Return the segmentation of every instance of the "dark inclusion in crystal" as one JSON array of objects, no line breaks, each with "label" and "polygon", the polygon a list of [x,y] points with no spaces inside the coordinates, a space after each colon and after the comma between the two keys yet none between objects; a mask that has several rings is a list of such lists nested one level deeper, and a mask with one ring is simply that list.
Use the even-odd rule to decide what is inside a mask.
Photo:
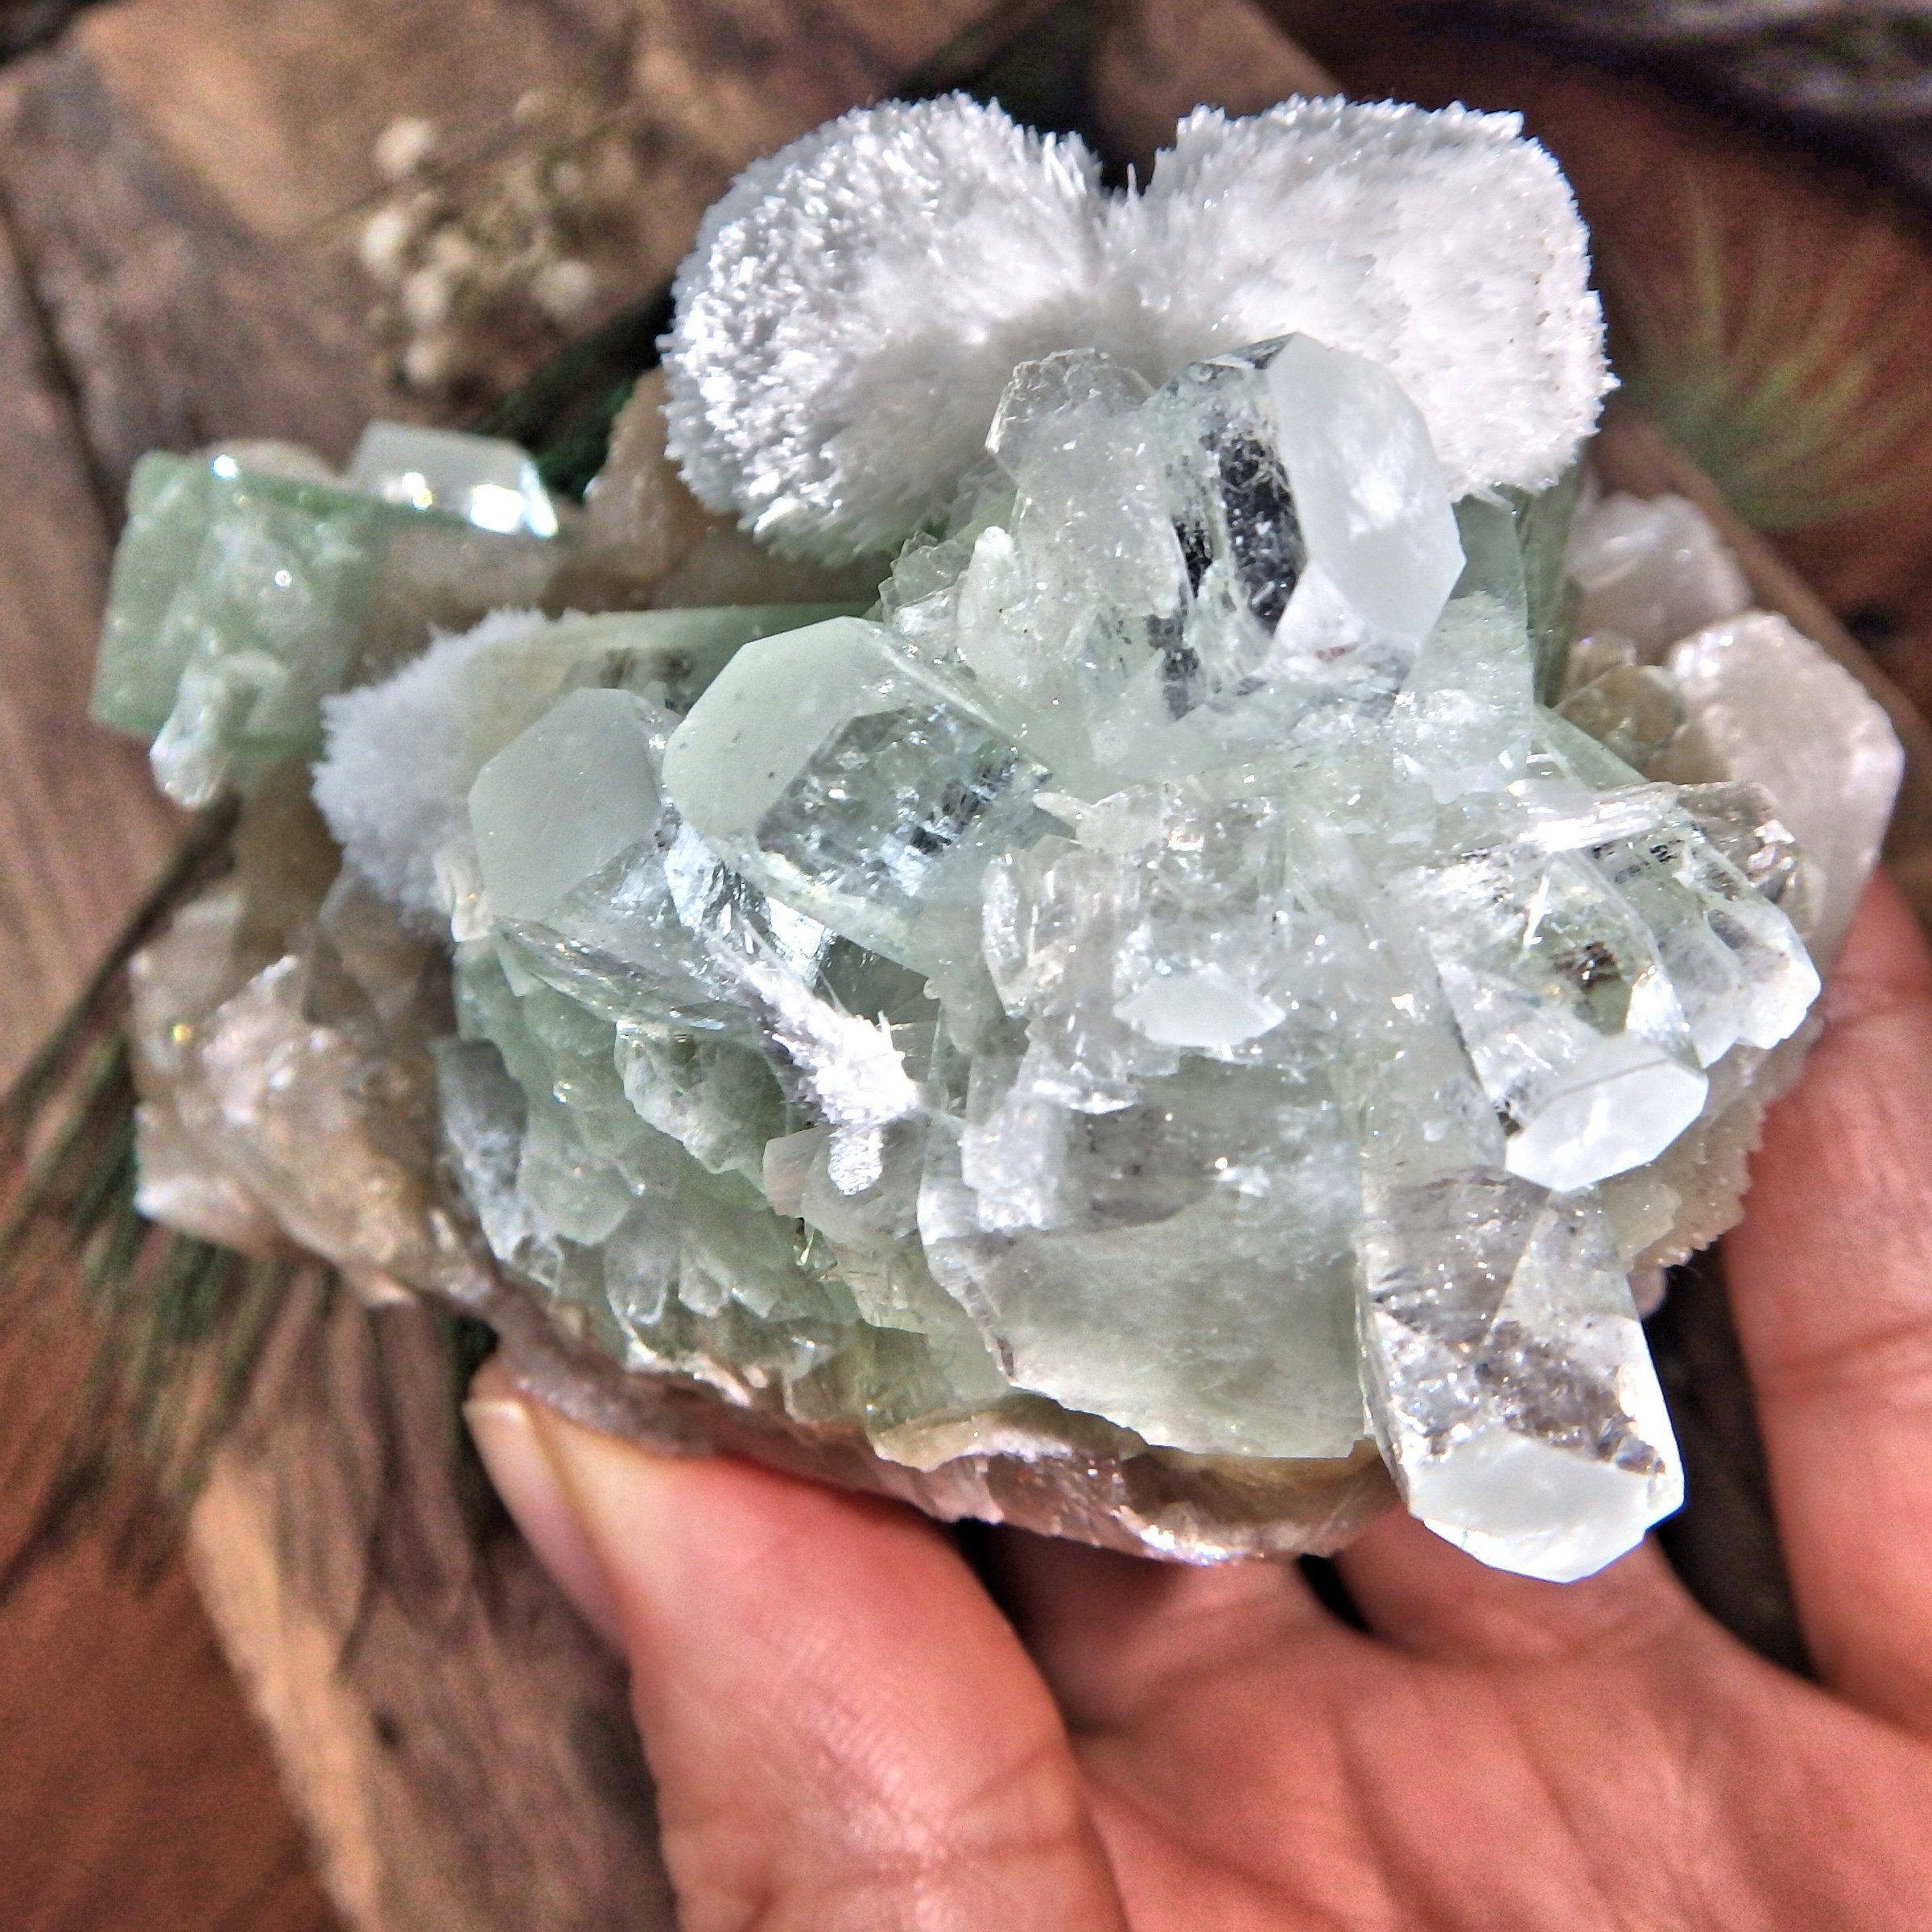
[{"label": "dark inclusion in crystal", "polygon": [[1199,704],[1204,693],[1201,656],[1185,641],[1186,615],[1184,609],[1166,616],[1146,620],[1147,641],[1162,660],[1162,691],[1170,715],[1179,720]]},{"label": "dark inclusion in crystal", "polygon": [[1259,622],[1271,632],[1280,621],[1307,564],[1307,548],[1286,472],[1275,452],[1257,438],[1236,431],[1220,438],[1216,449],[1228,553],[1241,593]]},{"label": "dark inclusion in crystal", "polygon": [[1163,694],[1170,715],[1179,720],[1196,708],[1207,695],[1207,680],[1200,654],[1186,639],[1189,603],[1198,596],[1218,555],[1225,555],[1236,592],[1264,630],[1271,634],[1280,621],[1307,564],[1307,548],[1288,477],[1279,456],[1264,440],[1245,430],[1224,427],[1207,439],[1216,484],[1206,492],[1209,516],[1183,515],[1172,525],[1187,580],[1188,597],[1174,613],[1146,619],[1147,642],[1161,659]]}]

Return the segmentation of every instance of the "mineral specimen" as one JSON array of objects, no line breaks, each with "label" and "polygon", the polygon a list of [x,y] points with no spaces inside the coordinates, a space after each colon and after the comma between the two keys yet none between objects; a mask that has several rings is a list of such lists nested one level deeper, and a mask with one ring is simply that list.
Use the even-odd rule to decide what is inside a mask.
[{"label": "mineral specimen", "polygon": [[1014,367],[1058,349],[1096,346],[1158,382],[1203,357],[1294,332],[1366,355],[1392,373],[1420,411],[1454,491],[1549,484],[1565,468],[1607,382],[1581,225],[1563,177],[1514,116],[1298,99],[1246,121],[1203,109],[1183,122],[1140,196],[1103,193],[1098,162],[1077,138],[1028,134],[997,109],[956,98],[856,112],[750,167],[710,213],[678,280],[679,312],[668,353],[670,449],[698,497],[783,548],[835,556],[886,551],[946,509]]},{"label": "mineral specimen", "polygon": [[[246,778],[270,740],[237,700],[215,724],[195,682],[240,677],[252,651],[287,668],[287,752],[326,735],[313,792],[349,863],[310,927],[249,946],[233,892],[192,907],[144,965],[145,1194],[154,1212],[258,1241],[266,1221],[357,1274],[461,1298],[507,1329],[526,1374],[592,1418],[740,1449],[921,1502],[1192,1559],[1335,1546],[1376,1507],[1384,1464],[1415,1514],[1489,1563],[1558,1579],[1600,1568],[1678,1502],[1682,1477],[1630,1286],[1732,1221],[1764,1096],[1792,1067],[1818,980],[1799,930],[1834,943],[1882,828],[1898,753],[1872,700],[1780,619],[1743,613],[1742,576],[1691,505],[1583,494],[1571,464],[1603,386],[1599,324],[1561,177],[1498,119],[1300,102],[1247,124],[1195,116],[1141,199],[1103,197],[1078,144],[1043,142],[965,103],[861,113],[749,172],[683,270],[668,389],[671,444],[700,497],[821,559],[896,546],[865,605],[758,604],[769,562],[720,548],[727,608],[494,617],[395,667],[358,641],[366,563],[330,548],[357,516],[440,518],[307,485],[251,483],[237,505],[192,471],[193,573],[143,510],[118,581],[107,708],[177,741]],[[590,522],[636,524],[658,595],[704,528],[638,446]],[[1777,691],[1822,707],[1857,786],[1847,815],[1778,745]],[[249,630],[280,569],[301,582],[304,629]],[[455,1017],[440,1033],[420,963],[448,935]],[[962,299],[908,302],[908,264],[939,262]],[[430,1133],[440,1132],[464,1205],[441,1195]],[[221,617],[181,647],[180,602]]]},{"label": "mineral specimen", "polygon": [[[1860,884],[1875,863],[1903,770],[1903,753],[1889,724],[1848,671],[1828,658],[1783,618],[1759,611],[1714,625],[1674,644],[1666,661],[1696,720],[1673,756],[1678,769],[1757,782],[1776,800],[1779,815],[1818,869],[1821,900],[1814,915],[1811,944],[1827,961],[1835,957],[1851,923]],[[1802,745],[1766,727],[1767,715],[1806,716],[1814,735]]]},{"label": "mineral specimen", "polygon": [[[730,655],[693,701],[609,686],[574,690],[484,763],[467,795],[490,936],[469,942],[457,976],[466,1048],[444,1055],[445,1113],[477,1208],[506,1261],[577,1307],[634,1368],[778,1384],[795,1414],[862,1416],[882,1453],[919,1460],[934,1430],[1023,1404],[1037,1438],[1096,1417],[1149,1444],[1201,1457],[1343,1459],[1372,1427],[1418,1513],[1490,1560],[1553,1576],[1599,1567],[1678,1499],[1674,1454],[1624,1277],[1639,1253],[1602,1191],[1648,1169],[1729,1092],[1727,1057],[1767,1051],[1798,1026],[1818,986],[1798,936],[1681,798],[1536,705],[1527,615],[1470,563],[1424,427],[1396,385],[1367,361],[1295,336],[1190,368],[1157,393],[1092,351],[1018,370],[956,534],[902,557],[877,613],[783,630]],[[323,797],[392,700],[380,690],[344,702]],[[553,626],[508,658],[535,673],[568,634]]]},{"label": "mineral specimen", "polygon": [[320,700],[341,686],[377,679],[423,649],[436,625],[465,627],[497,606],[536,603],[561,559],[551,543],[557,522],[520,450],[485,440],[377,424],[357,460],[376,493],[291,473],[291,464],[246,469],[233,453],[197,460],[151,454],[135,469],[97,674],[93,709],[104,721],[151,738],[156,779],[180,803],[210,804],[229,784],[320,748]]}]

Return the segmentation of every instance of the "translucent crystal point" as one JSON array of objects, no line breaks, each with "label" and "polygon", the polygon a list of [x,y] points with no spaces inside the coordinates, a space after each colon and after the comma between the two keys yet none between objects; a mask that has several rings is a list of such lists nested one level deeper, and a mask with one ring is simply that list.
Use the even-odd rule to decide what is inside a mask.
[{"label": "translucent crystal point", "polygon": [[1407,899],[1428,923],[1427,942],[1479,1080],[1512,1130],[1505,1158],[1509,1171],[1560,1192],[1576,1190],[1655,1158],[1699,1115],[1708,1089],[1688,1024],[1653,935],[1586,858],[1504,849],[1459,861],[1411,884]]},{"label": "translucent crystal point", "polygon": [[526,451],[509,441],[418,425],[378,421],[367,427],[352,458],[346,479],[352,488],[418,510],[441,510],[498,535],[520,532],[540,538],[555,537],[559,529],[556,510]]},{"label": "translucent crystal point", "polygon": [[1778,815],[1777,803],[1765,786],[1749,781],[1724,781],[1679,787],[1679,802],[1715,849],[1769,902],[1788,909],[1786,901],[1805,894],[1808,868],[1794,836]]},{"label": "translucent crystal point", "polygon": [[841,618],[757,642],[736,657],[678,729],[665,752],[664,780],[686,822],[741,874],[874,950],[912,964],[932,956],[919,940],[920,915],[951,905],[969,906],[987,858],[1002,846],[1048,828],[1031,800],[1044,776],[959,689],[894,650],[879,625]]},{"label": "translucent crystal point", "polygon": [[1298,584],[1277,633],[1305,650],[1333,617],[1324,590],[1373,633],[1414,645],[1433,626],[1463,567],[1463,555],[1443,477],[1421,415],[1394,378],[1371,362],[1301,336],[1289,338],[1266,363],[1266,378],[1278,442],[1312,572]]},{"label": "translucent crystal point", "polygon": [[1678,1455],[1628,1285],[1594,1203],[1587,1197],[1558,1200],[1518,1177],[1476,1172],[1370,1192],[1365,1219],[1360,1308],[1364,1381],[1383,1450],[1411,1510],[1437,1532],[1495,1567],[1556,1582],[1591,1575],[1636,1545],[1649,1525],[1678,1507],[1683,1490]]}]

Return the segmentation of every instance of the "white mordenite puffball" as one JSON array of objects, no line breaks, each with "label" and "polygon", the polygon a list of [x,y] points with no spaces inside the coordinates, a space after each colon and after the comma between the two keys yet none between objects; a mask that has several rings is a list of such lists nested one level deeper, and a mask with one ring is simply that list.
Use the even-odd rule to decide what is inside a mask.
[{"label": "white mordenite puffball", "polygon": [[1608,379],[1600,301],[1589,287],[1586,234],[1568,184],[1547,151],[1522,135],[1521,116],[1335,99],[1294,99],[1249,119],[1198,109],[1157,160],[1146,194],[1117,205],[1113,264],[1153,325],[1161,379],[1202,357],[1295,332],[1380,363],[1397,378],[1422,413],[1454,497],[1496,484],[1537,489],[1557,480],[1595,424]]},{"label": "white mordenite puffball", "polygon": [[700,499],[785,551],[845,554],[892,549],[912,526],[943,510],[959,478],[978,456],[1000,395],[1018,364],[1088,340],[1108,300],[1097,163],[1080,141],[1025,131],[999,109],[960,97],[854,110],[749,167],[708,215],[675,283],[676,320],[667,351],[668,452]]},{"label": "white mordenite puffball", "polygon": [[437,859],[468,839],[467,795],[481,766],[494,750],[535,720],[555,697],[555,684],[489,674],[492,659],[520,666],[555,626],[539,613],[506,610],[495,613],[469,633],[442,638],[384,684],[349,691],[324,700],[327,751],[314,772],[313,796],[349,863],[386,898],[427,926],[448,916],[448,883],[438,877]]},{"label": "white mordenite puffball", "polygon": [[1377,361],[1396,375],[1422,412],[1453,495],[1500,484],[1538,489],[1555,480],[1593,426],[1608,378],[1600,303],[1588,287],[1584,231],[1563,176],[1515,116],[1298,99],[1247,120],[1203,109],[1183,122],[1142,195],[1109,196],[1078,138],[1030,134],[997,109],[957,97],[855,111],[752,167],[712,210],[676,282],[677,317],[666,347],[669,448],[698,497],[780,548],[830,558],[887,550],[943,510],[983,447],[1001,393],[1017,364],[1066,348],[1101,348],[1157,384],[1200,357],[1295,332]]}]

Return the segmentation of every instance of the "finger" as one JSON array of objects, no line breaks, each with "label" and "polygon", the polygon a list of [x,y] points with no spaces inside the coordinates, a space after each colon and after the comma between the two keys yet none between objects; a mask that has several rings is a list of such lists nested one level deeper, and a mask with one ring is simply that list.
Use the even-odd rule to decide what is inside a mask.
[{"label": "finger", "polygon": [[1823,1678],[1869,1711],[1932,1732],[1932,960],[1903,898],[1885,880],[1874,880],[1824,998],[1826,1029],[1797,1088],[1772,1109],[1753,1166],[1746,1220],[1724,1242],[1724,1261],[1741,1346],[1758,1402],[1778,1520],[1806,1639]]},{"label": "finger", "polygon": [[500,1358],[493,1357],[477,1373],[464,1407],[464,1418],[493,1485],[545,1569],[591,1625],[614,1649],[621,1646],[622,1636],[617,1609],[590,1542],[559,1485],[530,1409]]},{"label": "finger", "polygon": [[1274,1662],[1298,1643],[1320,1641],[1330,1629],[1344,1640],[1353,1636],[1326,1612],[1290,1564],[1257,1560],[1199,1567],[1170,1563],[1009,1530],[995,1537],[989,1567],[996,1589],[1072,1727],[1077,1731],[1124,1728],[1183,1688]]},{"label": "finger", "polygon": [[658,1791],[660,1830],[685,1932],[837,1932],[889,1926],[1120,1932],[1121,1909],[1063,1725],[1015,1637],[943,1534],[912,1513],[732,1461],[661,1457],[574,1425],[539,1404],[526,1402],[531,1426],[600,1574],[633,1671],[633,1703]]},{"label": "finger", "polygon": [[1396,1511],[1382,1517],[1335,1560],[1351,1595],[1374,1635],[1414,1652],[1475,1662],[1533,1665],[1587,1653],[1607,1656],[1629,1647],[1679,1640],[1706,1624],[1654,1546],[1648,1542],[1596,1575],[1574,1583],[1553,1583],[1495,1571],[1442,1539],[1413,1517]]}]

